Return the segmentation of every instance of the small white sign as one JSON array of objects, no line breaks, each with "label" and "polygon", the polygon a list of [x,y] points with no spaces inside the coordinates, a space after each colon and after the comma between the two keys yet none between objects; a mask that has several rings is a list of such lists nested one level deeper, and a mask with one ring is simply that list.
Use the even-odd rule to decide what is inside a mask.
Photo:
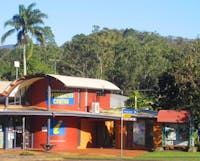
[{"label": "small white sign", "polygon": [[128,121],[136,121],[136,118],[123,118],[123,120]]},{"label": "small white sign", "polygon": [[45,126],[42,127],[42,132],[47,132],[47,127]]},{"label": "small white sign", "polygon": [[14,61],[14,67],[19,68],[20,66],[20,62],[18,61]]}]

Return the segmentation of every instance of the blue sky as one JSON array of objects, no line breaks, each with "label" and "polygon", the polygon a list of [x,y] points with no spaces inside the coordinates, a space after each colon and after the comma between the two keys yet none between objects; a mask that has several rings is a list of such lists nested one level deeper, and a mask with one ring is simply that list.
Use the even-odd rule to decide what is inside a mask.
[{"label": "blue sky", "polygon": [[[70,40],[74,35],[82,33],[87,35],[91,33],[93,25],[99,25],[101,28],[120,29],[132,28],[141,31],[155,32],[161,35],[166,36],[170,35],[175,36],[179,36],[190,39],[199,37],[200,31],[200,0],[2,0],[0,7],[0,38],[9,28],[4,28],[4,23],[16,13],[18,13],[18,8],[19,4],[23,4],[27,7],[30,3],[35,2],[37,8],[48,15],[48,19],[45,20],[45,25],[50,26],[55,36],[56,44],[61,45],[65,42]],[[14,35],[7,39],[4,45],[16,43],[16,35]]]}]

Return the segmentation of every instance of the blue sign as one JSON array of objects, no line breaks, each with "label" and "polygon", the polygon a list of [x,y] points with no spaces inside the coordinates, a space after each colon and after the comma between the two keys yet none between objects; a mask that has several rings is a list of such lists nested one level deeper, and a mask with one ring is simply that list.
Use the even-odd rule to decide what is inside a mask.
[{"label": "blue sign", "polygon": [[65,125],[65,121],[63,120],[51,120],[51,124],[50,133],[51,136],[61,136],[65,135],[65,130],[66,132]]},{"label": "blue sign", "polygon": [[124,114],[135,114],[136,112],[136,110],[132,109],[123,109],[122,112]]},{"label": "blue sign", "polygon": [[[64,90],[61,89],[61,90],[52,89],[51,94],[51,104],[54,105],[73,105],[74,103],[74,91]],[[48,103],[48,99],[46,101],[47,105]],[[48,96],[46,97],[48,98]]]}]

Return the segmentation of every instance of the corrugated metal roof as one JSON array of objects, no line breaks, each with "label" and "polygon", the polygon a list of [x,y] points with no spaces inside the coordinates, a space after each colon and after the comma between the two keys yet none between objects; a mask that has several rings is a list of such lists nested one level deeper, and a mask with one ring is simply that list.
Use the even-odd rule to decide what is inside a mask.
[{"label": "corrugated metal roof", "polygon": [[9,81],[0,81],[0,93],[2,93],[11,82]]},{"label": "corrugated metal roof", "polygon": [[78,88],[96,89],[107,90],[120,90],[117,86],[110,82],[105,80],[100,79],[88,78],[79,77],[65,76],[61,75],[47,74],[50,76],[57,79],[67,86],[67,87]]},{"label": "corrugated metal roof", "polygon": [[50,74],[35,74],[37,75],[32,75],[20,78],[20,79],[10,83],[10,85],[6,91],[5,92],[3,88],[1,93],[4,96],[8,95],[12,97],[13,96],[14,96],[16,92],[20,89],[24,87],[28,87],[29,86],[38,80],[43,79],[47,77],[51,77],[56,79],[63,83],[66,87],[73,88],[93,89],[101,90],[105,90],[118,91],[120,90],[117,86],[110,82],[105,80],[99,79],[89,78],[77,77],[60,75]]},{"label": "corrugated metal roof", "polygon": [[158,113],[157,121],[160,122],[165,122],[180,123],[189,122],[190,118],[190,112],[185,110],[160,110]]},{"label": "corrugated metal roof", "polygon": [[37,78],[33,78],[26,80],[25,78],[25,80],[20,82],[19,84],[15,85],[15,86],[12,91],[11,91],[9,95],[10,97],[14,97],[15,95],[18,91],[20,89],[24,87],[28,87],[29,86],[35,82],[41,79],[44,79],[41,77],[35,77]]}]

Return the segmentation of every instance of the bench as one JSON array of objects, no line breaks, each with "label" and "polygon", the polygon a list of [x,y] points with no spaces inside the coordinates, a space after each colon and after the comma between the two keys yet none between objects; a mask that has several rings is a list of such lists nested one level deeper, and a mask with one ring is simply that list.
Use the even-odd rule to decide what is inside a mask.
[{"label": "bench", "polygon": [[52,148],[56,145],[54,144],[40,144],[45,151],[48,152],[52,150]]}]

